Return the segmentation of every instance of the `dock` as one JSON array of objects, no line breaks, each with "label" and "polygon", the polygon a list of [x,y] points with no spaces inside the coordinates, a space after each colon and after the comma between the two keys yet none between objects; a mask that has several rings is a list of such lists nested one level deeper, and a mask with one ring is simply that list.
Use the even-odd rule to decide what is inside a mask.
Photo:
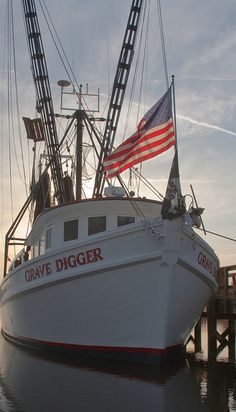
[{"label": "dock", "polygon": [[[207,319],[208,361],[215,360],[226,347],[228,350],[228,362],[235,362],[235,356],[236,352],[235,348],[236,328],[236,265],[229,266],[221,267],[216,274],[216,279],[219,285],[217,296],[212,297],[202,313],[201,317],[195,327],[190,339],[194,344],[194,351],[197,353],[202,351],[202,328],[203,318]],[[221,322],[221,326],[219,331],[219,322],[225,320],[226,322]],[[226,325],[222,331],[222,323]]]}]

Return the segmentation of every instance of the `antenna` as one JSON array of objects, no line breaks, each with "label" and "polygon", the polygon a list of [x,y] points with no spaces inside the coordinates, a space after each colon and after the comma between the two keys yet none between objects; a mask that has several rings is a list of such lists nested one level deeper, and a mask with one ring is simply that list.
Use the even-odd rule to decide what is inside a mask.
[{"label": "antenna", "polygon": [[92,113],[99,112],[100,110],[100,91],[98,87],[97,93],[89,93],[89,86],[86,82],[85,88],[85,92],[83,92],[83,84],[79,84],[79,91],[77,92],[73,86],[70,90],[71,83],[67,80],[59,80],[57,83],[61,90],[61,97],[60,110],[70,111],[81,110]]},{"label": "antenna", "polygon": [[60,107],[61,111],[62,109],[62,105],[63,93],[63,89],[70,86],[72,84],[67,80],[59,80],[57,83],[58,85],[61,89]]}]

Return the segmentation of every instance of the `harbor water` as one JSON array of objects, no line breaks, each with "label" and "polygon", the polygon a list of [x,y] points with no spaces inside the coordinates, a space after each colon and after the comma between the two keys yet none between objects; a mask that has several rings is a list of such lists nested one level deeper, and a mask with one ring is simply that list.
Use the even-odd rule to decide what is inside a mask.
[{"label": "harbor water", "polygon": [[43,354],[39,351],[32,351],[20,348],[8,342],[0,335],[0,412],[78,412],[90,411],[115,412],[138,411],[157,412],[196,412],[200,411],[223,412],[231,412],[236,411],[236,363],[228,360],[227,348],[219,355],[216,361],[207,362],[207,342],[206,329],[203,328],[202,341],[203,351],[195,356],[193,352],[193,345],[189,344],[186,356],[176,359],[171,363],[161,367],[121,364],[99,360],[94,361],[71,358],[64,355],[56,356]]}]

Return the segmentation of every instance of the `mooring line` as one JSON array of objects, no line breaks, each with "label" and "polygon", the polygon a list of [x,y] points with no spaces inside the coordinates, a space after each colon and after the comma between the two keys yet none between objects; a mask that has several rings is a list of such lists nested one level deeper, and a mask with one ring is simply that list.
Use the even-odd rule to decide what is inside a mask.
[{"label": "mooring line", "polygon": [[[236,239],[231,238],[217,233],[207,230],[205,230],[206,234],[207,233],[220,237],[224,238],[228,240],[230,240],[236,242]],[[201,228],[196,228],[203,231],[204,231],[203,229]]]}]

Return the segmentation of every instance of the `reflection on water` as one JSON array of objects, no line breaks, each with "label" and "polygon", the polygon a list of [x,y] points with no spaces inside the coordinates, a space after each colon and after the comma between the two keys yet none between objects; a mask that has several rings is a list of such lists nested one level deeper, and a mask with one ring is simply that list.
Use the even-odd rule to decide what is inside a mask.
[{"label": "reflection on water", "polygon": [[180,359],[173,364],[162,368],[145,366],[118,364],[102,361],[91,362],[78,360],[63,356],[46,357],[39,353],[27,351],[17,347],[8,342],[1,335],[0,340],[0,411],[8,412],[12,411],[37,412],[47,411],[51,412],[98,411],[127,412],[125,411],[186,412],[210,411],[215,412],[231,412],[236,411],[236,374],[235,365],[231,365],[225,362],[216,362],[209,364],[204,360],[196,361],[193,355],[188,355],[186,359]]}]

